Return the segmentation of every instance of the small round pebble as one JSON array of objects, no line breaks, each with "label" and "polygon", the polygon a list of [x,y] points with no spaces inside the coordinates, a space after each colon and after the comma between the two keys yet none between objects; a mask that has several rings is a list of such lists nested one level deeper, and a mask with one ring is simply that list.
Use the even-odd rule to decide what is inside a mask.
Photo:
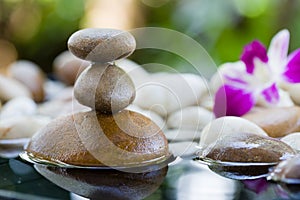
[{"label": "small round pebble", "polygon": [[154,111],[164,117],[166,117],[170,114],[185,107],[195,105],[199,103],[201,99],[207,92],[207,87],[206,80],[200,76],[195,74],[187,73],[178,74],[172,73],[154,73],[138,88],[136,98],[134,104],[142,108]]},{"label": "small round pebble", "polygon": [[135,50],[136,44],[134,37],[128,32],[119,30],[111,29],[88,28],[88,29],[79,30],[72,35],[71,36],[68,41],[68,48],[73,54],[79,58],[90,61],[94,62],[105,63],[124,58],[128,56]]},{"label": "small round pebble", "polygon": [[179,156],[184,157],[189,156],[197,154],[196,153],[199,149],[196,142],[184,141],[186,142],[182,142],[170,143],[169,146],[170,152],[172,152],[174,156]]},{"label": "small round pebble", "polygon": [[162,130],[166,129],[166,121],[159,115],[155,112],[150,110],[146,110],[139,107],[133,104],[130,105],[125,109],[137,112],[149,118],[150,119]]},{"label": "small round pebble", "polygon": [[135,87],[132,81],[125,71],[118,67],[114,65],[106,65],[95,63],[89,67],[81,73],[75,84],[74,89],[74,95],[78,102],[93,109],[102,113],[114,113],[119,111],[131,104],[135,97]]},{"label": "small round pebble", "polygon": [[115,62],[115,64],[121,68],[129,75],[133,82],[136,88],[137,89],[142,86],[149,77],[150,75],[142,66],[128,59],[121,59]]},{"label": "small round pebble", "polygon": [[296,83],[292,84],[288,84],[286,85],[287,89],[287,90],[289,93],[292,99],[295,103],[295,104],[300,105],[300,92],[299,94],[300,87],[300,83]]},{"label": "small round pebble", "polygon": [[197,140],[199,141],[201,133],[202,132],[194,130],[176,129],[168,129],[164,131],[164,133],[166,137],[170,142],[185,141],[192,141]]},{"label": "small round pebble", "polygon": [[45,116],[34,115],[32,116],[21,116],[13,118],[11,118],[1,119],[0,124],[0,140],[3,139],[8,139],[27,138],[31,138],[39,129],[43,127],[51,121],[51,119],[50,118]]},{"label": "small round pebble", "polygon": [[237,133],[252,133],[263,136],[267,136],[267,133],[261,128],[252,122],[243,118],[239,117],[231,116],[226,116],[224,117],[218,118],[212,121],[204,127],[201,133],[201,136],[199,145],[201,148],[205,148],[216,141],[223,137]]},{"label": "small round pebble", "polygon": [[192,130],[202,130],[208,123],[214,119],[214,116],[212,112],[204,108],[197,106],[189,106],[191,107],[186,107],[177,111],[176,111],[171,114],[170,115],[167,120],[167,124],[169,128],[183,129]]},{"label": "small round pebble", "polygon": [[14,79],[0,74],[0,100],[4,101],[4,102],[8,101],[13,98],[21,96],[30,97],[32,97],[32,95],[29,89],[21,83],[18,81]]},{"label": "small round pebble", "polygon": [[300,107],[298,106],[294,106],[290,107],[285,107],[279,108],[281,107],[267,108],[256,108],[251,111],[243,116],[242,117],[256,124],[264,130],[269,136],[274,137],[285,137],[283,136],[290,134],[288,133],[296,132],[300,131],[300,125],[299,121],[300,111]]},{"label": "small round pebble", "polygon": [[280,140],[284,142],[299,152],[300,152],[300,132],[294,132],[296,133],[292,133],[285,136],[280,139]]},{"label": "small round pebble", "polygon": [[14,118],[22,116],[31,116],[36,114],[37,109],[37,105],[32,99],[28,97],[24,97],[20,96],[21,97],[16,97],[10,100],[4,104],[1,110],[0,115],[0,120],[3,120],[9,118]]},{"label": "small round pebble", "polygon": [[44,86],[45,76],[44,72],[41,70],[39,66],[32,62],[27,60],[20,60],[16,62],[12,64],[11,64],[8,70],[10,76],[18,81],[28,88],[32,95],[33,99],[37,102],[41,102],[44,100],[45,96]]},{"label": "small round pebble", "polygon": [[60,81],[67,85],[73,85],[75,82],[77,78],[84,69],[88,67],[90,63],[87,61],[82,60],[76,57],[71,53],[69,51],[65,51],[63,52],[57,56],[53,62],[53,69],[54,73]]}]

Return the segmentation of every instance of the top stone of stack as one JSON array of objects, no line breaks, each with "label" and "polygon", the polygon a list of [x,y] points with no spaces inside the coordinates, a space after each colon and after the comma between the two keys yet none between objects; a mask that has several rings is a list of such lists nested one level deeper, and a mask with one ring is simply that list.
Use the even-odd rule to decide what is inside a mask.
[{"label": "top stone of stack", "polygon": [[129,33],[125,31],[111,29],[107,29],[87,28],[89,29],[84,29],[76,32],[69,38],[68,43],[68,47],[71,52],[76,56],[81,59],[94,62],[103,63],[111,62],[129,56],[135,50],[136,44],[134,37]]}]

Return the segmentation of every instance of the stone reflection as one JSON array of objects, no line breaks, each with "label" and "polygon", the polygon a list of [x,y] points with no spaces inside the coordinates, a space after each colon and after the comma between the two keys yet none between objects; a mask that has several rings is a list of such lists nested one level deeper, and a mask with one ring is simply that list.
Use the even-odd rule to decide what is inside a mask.
[{"label": "stone reflection", "polygon": [[124,200],[128,199],[132,200],[145,198],[155,192],[162,183],[168,171],[168,166],[157,170],[140,173],[131,173],[110,169],[105,170],[87,169],[78,169],[64,168],[41,165],[35,165],[35,169],[42,175],[49,180],[60,187],[83,197],[94,199],[111,199],[116,200],[120,199]]}]

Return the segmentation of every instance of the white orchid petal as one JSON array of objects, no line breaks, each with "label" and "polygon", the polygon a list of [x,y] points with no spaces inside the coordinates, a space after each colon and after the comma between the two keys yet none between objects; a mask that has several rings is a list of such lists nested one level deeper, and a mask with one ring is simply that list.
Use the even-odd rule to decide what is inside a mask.
[{"label": "white orchid petal", "polygon": [[289,45],[290,34],[288,30],[287,29],[283,29],[274,36],[271,41],[268,51],[268,56],[269,60],[268,62],[271,67],[272,67],[272,71],[274,71],[274,73],[282,73],[284,70],[285,65],[287,57]]},{"label": "white orchid petal", "polygon": [[271,104],[268,102],[266,100],[263,96],[259,96],[258,101],[257,99],[257,104],[258,106],[269,107],[289,107],[294,106],[294,104],[289,93],[281,89],[278,89],[279,95],[279,101],[275,104]]},{"label": "white orchid petal", "polygon": [[263,87],[270,82],[272,82],[273,79],[272,74],[270,70],[270,66],[266,63],[263,62],[259,59],[254,59],[254,63],[255,67],[253,73],[253,75],[251,79],[251,84],[252,86],[256,86],[256,88]]},{"label": "white orchid petal", "polygon": [[239,74],[244,74],[244,73],[246,69],[245,65],[242,61],[239,61],[235,62],[231,62],[225,63],[221,65],[218,67],[218,71],[214,74],[210,80],[210,88],[211,88],[213,93],[214,93],[218,90],[221,85],[224,85],[227,80],[223,77],[227,76],[234,77],[239,77]]}]

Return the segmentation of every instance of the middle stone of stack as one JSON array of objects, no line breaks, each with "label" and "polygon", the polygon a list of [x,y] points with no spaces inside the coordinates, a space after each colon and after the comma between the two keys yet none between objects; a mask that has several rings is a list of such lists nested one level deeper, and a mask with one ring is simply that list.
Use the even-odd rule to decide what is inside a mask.
[{"label": "middle stone of stack", "polygon": [[113,64],[109,64],[93,63],[90,67],[83,72],[81,74],[77,80],[74,89],[74,95],[77,100],[82,104],[87,106],[98,112],[105,113],[115,113],[123,109],[133,102],[135,95],[135,88],[133,83],[131,79],[125,72],[125,71]]}]

